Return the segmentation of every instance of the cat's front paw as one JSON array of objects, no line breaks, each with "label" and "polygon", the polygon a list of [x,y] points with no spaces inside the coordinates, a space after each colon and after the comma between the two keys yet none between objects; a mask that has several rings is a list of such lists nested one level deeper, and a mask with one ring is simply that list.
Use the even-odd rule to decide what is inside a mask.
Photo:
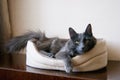
[{"label": "cat's front paw", "polygon": [[52,58],[55,58],[54,54],[50,53],[48,56]]},{"label": "cat's front paw", "polygon": [[68,68],[67,66],[65,70],[66,72],[67,73],[72,73],[72,67],[70,66]]}]

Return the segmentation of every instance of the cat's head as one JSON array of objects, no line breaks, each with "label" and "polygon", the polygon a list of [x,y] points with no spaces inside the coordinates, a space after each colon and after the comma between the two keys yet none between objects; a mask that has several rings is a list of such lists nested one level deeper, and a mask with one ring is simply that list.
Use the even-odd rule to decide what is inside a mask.
[{"label": "cat's head", "polygon": [[91,24],[88,24],[87,28],[86,28],[85,32],[81,33],[77,33],[73,28],[69,28],[69,31],[70,37],[72,41],[75,48],[74,49],[77,55],[78,54],[82,54],[90,50],[94,47],[96,43],[96,39],[93,35],[92,33],[92,29]]}]

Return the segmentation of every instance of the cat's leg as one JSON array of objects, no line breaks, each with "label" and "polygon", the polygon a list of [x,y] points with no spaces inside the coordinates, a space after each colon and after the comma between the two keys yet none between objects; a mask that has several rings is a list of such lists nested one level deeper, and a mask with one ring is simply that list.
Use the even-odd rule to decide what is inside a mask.
[{"label": "cat's leg", "polygon": [[38,41],[34,41],[36,47],[39,52],[45,55],[53,58],[54,56],[54,54],[52,53],[50,53],[50,47],[52,40],[48,40],[43,42]]},{"label": "cat's leg", "polygon": [[67,57],[63,59],[65,64],[64,63],[65,70],[67,73],[71,73],[72,71],[72,67],[73,69],[72,65],[71,58],[72,57],[68,56]]},{"label": "cat's leg", "polygon": [[50,47],[50,52],[54,54],[55,54],[63,47],[64,43],[63,44],[59,38],[57,38],[53,40]]},{"label": "cat's leg", "polygon": [[71,58],[68,54],[67,52],[60,52],[56,54],[55,57],[55,58],[60,59],[64,61],[64,66],[65,70],[67,73],[71,73],[72,71],[72,65]]},{"label": "cat's leg", "polygon": [[43,42],[38,41],[36,42],[36,46],[38,50],[38,51],[43,50],[49,50],[50,48],[50,47],[52,40],[48,40]]},{"label": "cat's leg", "polygon": [[52,58],[54,58],[54,55],[55,54],[51,53],[41,50],[40,53],[42,53],[42,54]]}]

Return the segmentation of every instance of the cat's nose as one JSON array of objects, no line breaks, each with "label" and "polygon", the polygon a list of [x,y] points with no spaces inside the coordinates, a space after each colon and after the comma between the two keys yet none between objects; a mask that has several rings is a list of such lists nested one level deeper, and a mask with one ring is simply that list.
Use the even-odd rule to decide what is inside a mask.
[{"label": "cat's nose", "polygon": [[78,46],[77,49],[78,52],[83,52],[85,48],[84,46]]},{"label": "cat's nose", "polygon": [[79,47],[82,51],[85,47],[83,43],[82,42],[79,46]]},{"label": "cat's nose", "polygon": [[86,49],[84,48],[86,47],[82,47],[82,50]]}]

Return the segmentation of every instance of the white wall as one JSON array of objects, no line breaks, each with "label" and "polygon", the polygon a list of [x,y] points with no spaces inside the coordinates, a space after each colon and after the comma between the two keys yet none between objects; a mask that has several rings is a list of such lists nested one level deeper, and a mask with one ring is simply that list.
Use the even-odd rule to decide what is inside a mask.
[{"label": "white wall", "polygon": [[39,29],[46,32],[47,36],[51,37],[53,36],[57,36],[65,38],[67,38],[69,37],[68,32],[68,27],[73,27],[78,32],[83,32],[85,29],[88,23],[91,23],[93,27],[93,31],[94,35],[98,38],[103,38],[106,40],[108,47],[109,55],[109,59],[114,60],[120,60],[120,36],[119,38],[120,32],[120,8],[120,0],[9,0],[10,11],[11,19],[13,30],[13,35],[16,36],[28,31],[29,30],[39,30]]}]

